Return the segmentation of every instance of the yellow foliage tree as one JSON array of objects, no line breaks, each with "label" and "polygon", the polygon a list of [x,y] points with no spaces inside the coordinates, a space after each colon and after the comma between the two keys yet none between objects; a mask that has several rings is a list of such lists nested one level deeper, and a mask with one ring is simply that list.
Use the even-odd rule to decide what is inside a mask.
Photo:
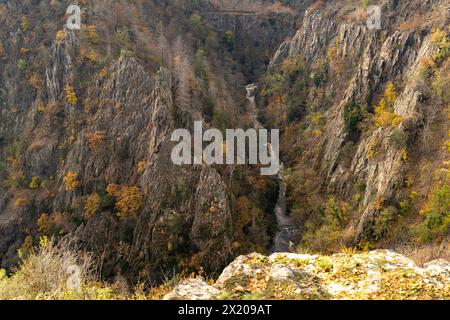
[{"label": "yellow foliage tree", "polygon": [[14,204],[14,205],[16,208],[25,207],[27,205],[28,201],[26,199],[22,198],[17,198]]},{"label": "yellow foliage tree", "polygon": [[450,55],[450,41],[445,31],[438,28],[434,28],[431,36],[431,40],[435,48],[435,51],[432,57],[433,61],[437,63],[439,63],[445,61]]},{"label": "yellow foliage tree", "polygon": [[116,197],[117,197],[121,189],[121,187],[119,185],[115,184],[109,184],[106,189],[108,195],[115,198]]},{"label": "yellow foliage tree", "polygon": [[43,84],[42,80],[39,77],[36,73],[33,73],[30,78],[29,81],[30,85],[34,88],[37,89],[42,88]]},{"label": "yellow foliage tree", "polygon": [[396,94],[396,90],[395,86],[392,82],[388,82],[388,83],[385,90],[384,96],[386,100],[389,110],[389,111],[393,111],[393,108],[397,98]]},{"label": "yellow foliage tree", "polygon": [[395,114],[394,109],[395,103],[397,98],[395,85],[391,82],[388,83],[385,90],[384,95],[377,106],[375,106],[375,118],[374,122],[377,127],[390,126],[394,127],[399,125],[403,119],[402,117]]},{"label": "yellow foliage tree", "polygon": [[72,171],[71,171],[67,173],[63,180],[64,182],[66,191],[75,191],[80,185],[80,183],[78,181],[78,174]]},{"label": "yellow foliage tree", "polygon": [[96,26],[92,25],[91,26],[87,26],[85,30],[85,33],[88,39],[91,43],[97,43],[99,39],[99,36],[97,32]]},{"label": "yellow foliage tree", "polygon": [[22,245],[18,251],[18,256],[21,258],[25,258],[30,254],[32,253],[33,249],[33,239],[30,235],[26,236]]},{"label": "yellow foliage tree", "polygon": [[26,31],[28,30],[30,26],[29,21],[27,17],[22,17],[20,22],[20,26],[22,30],[22,31]]}]

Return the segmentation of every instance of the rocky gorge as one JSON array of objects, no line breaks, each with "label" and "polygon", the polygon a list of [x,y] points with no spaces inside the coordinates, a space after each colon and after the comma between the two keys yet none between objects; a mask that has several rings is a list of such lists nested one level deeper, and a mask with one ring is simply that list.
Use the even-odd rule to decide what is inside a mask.
[{"label": "rocky gorge", "polygon": [[[83,29],[70,31],[61,24],[69,1],[0,1],[0,268],[11,270],[46,237],[52,239],[73,238],[79,249],[92,253],[102,280],[112,281],[123,276],[128,283],[159,283],[175,274],[206,273],[215,279],[213,286],[195,278],[179,284],[166,299],[196,298],[205,299],[254,297],[272,299],[448,298],[450,189],[449,184],[449,4],[443,0],[410,1],[376,0],[382,11],[380,31],[367,28],[364,1],[212,1],[81,1]],[[282,172],[277,176],[261,177],[259,166],[176,166],[171,160],[173,130],[182,128],[193,131],[194,121],[202,121],[205,128],[280,128]]]}]

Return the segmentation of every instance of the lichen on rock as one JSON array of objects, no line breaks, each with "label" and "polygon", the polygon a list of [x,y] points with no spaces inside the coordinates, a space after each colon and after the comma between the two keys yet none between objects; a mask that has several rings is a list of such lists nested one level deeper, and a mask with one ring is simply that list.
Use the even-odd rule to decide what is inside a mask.
[{"label": "lichen on rock", "polygon": [[225,297],[229,299],[244,299],[249,296],[257,297],[263,299],[293,299],[297,300],[328,299],[450,299],[450,263],[443,260],[429,262],[423,268],[419,267],[410,259],[393,251],[385,250],[376,251],[357,253],[341,253],[330,256],[286,253],[277,253],[268,257],[258,254],[252,254],[239,257],[226,268],[215,284],[209,285],[199,280],[187,280],[183,282],[167,295],[165,299],[196,299],[200,296],[206,299],[217,299]]}]

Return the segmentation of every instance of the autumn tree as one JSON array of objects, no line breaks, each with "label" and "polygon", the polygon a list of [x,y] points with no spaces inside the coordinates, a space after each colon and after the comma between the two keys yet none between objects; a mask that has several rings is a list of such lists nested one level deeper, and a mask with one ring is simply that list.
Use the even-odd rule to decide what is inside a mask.
[{"label": "autumn tree", "polygon": [[97,214],[100,209],[102,200],[99,194],[95,193],[90,195],[85,198],[84,210],[84,214],[85,218],[89,219],[93,217]]},{"label": "autumn tree", "polygon": [[41,183],[41,181],[39,177],[37,176],[33,176],[29,184],[30,189],[38,189],[40,187]]},{"label": "autumn tree", "polygon": [[139,188],[135,186],[121,186],[114,184],[110,184],[107,188],[107,194],[115,198],[116,202],[115,207],[118,213],[118,216],[123,219],[136,219],[137,215],[143,204],[143,195]]},{"label": "autumn tree", "polygon": [[424,217],[424,221],[417,225],[412,227],[412,231],[421,242],[430,242],[440,237],[445,237],[448,233],[450,229],[450,184],[443,183],[439,188],[432,193],[431,198],[420,213]]},{"label": "autumn tree", "polygon": [[66,85],[64,91],[65,89],[66,98],[67,102],[71,105],[74,106],[77,104],[78,100],[77,96],[72,86],[70,85]]},{"label": "autumn tree", "polygon": [[78,174],[72,171],[69,171],[63,179],[66,191],[75,191],[80,185],[79,181],[78,180]]},{"label": "autumn tree", "polygon": [[47,235],[47,236],[51,235],[53,228],[53,223],[48,214],[44,213],[42,214],[41,214],[37,221],[38,230],[41,235]]},{"label": "autumn tree", "polygon": [[395,85],[391,82],[387,83],[384,95],[377,106],[375,106],[375,124],[377,127],[388,126],[396,127],[402,121],[402,117],[395,114],[394,109],[395,103],[397,98]]}]

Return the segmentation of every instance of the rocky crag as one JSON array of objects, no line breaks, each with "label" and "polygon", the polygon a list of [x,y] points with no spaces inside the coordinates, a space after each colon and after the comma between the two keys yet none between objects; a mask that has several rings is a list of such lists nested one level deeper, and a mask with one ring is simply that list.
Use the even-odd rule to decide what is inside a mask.
[{"label": "rocky crag", "polygon": [[[220,8],[208,1],[171,1],[164,2],[118,1],[85,1],[82,30],[68,31],[60,22],[70,1],[0,1],[0,267],[11,268],[19,262],[18,251],[24,255],[44,236],[58,238],[69,235],[75,238],[83,249],[93,252],[105,280],[124,274],[130,281],[161,281],[162,275],[204,269],[216,275],[236,256],[256,251],[267,254],[271,249],[278,231],[274,212],[280,193],[285,193],[288,219],[301,234],[291,246],[334,252],[344,247],[389,248],[416,244],[415,240],[437,244],[448,242],[449,187],[448,126],[448,1],[379,1],[382,13],[382,30],[370,30],[366,25],[366,8],[358,1],[306,1],[301,3],[257,1],[249,8]],[[282,128],[282,156],[286,189],[280,190],[277,177],[259,177],[255,167],[174,166],[171,161],[171,134],[175,128],[192,129],[193,120],[203,120],[206,128],[254,127],[255,117],[266,128]],[[257,114],[249,110],[244,88],[249,83],[257,83],[256,98]],[[334,293],[316,282],[320,298]],[[257,257],[271,268],[272,258]],[[302,298],[301,278],[294,281]],[[443,249],[437,256],[448,257],[448,249]]]}]

